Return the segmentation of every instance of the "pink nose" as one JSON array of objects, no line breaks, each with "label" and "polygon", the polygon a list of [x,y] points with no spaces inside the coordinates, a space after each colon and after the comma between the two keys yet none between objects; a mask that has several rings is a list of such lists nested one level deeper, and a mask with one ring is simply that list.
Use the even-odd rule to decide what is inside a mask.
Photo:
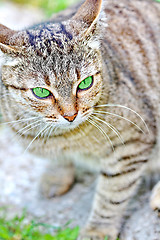
[{"label": "pink nose", "polygon": [[63,116],[67,121],[72,122],[73,122],[77,115],[77,113],[75,113],[75,114],[71,116],[65,115]]}]

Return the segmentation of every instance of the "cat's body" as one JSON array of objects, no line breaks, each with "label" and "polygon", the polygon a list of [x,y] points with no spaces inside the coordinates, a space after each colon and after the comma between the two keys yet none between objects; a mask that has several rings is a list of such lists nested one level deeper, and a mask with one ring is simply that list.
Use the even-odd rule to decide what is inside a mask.
[{"label": "cat's body", "polygon": [[[24,145],[31,151],[63,164],[74,162],[94,169],[100,173],[96,194],[91,215],[81,239],[87,236],[91,239],[102,239],[106,235],[115,240],[121,226],[123,214],[130,199],[133,195],[148,164],[148,160],[152,160],[154,151],[155,158],[158,162],[159,154],[160,94],[160,5],[154,2],[144,1],[112,0],[103,2],[102,10],[100,14],[101,1],[88,0],[79,11],[75,10],[64,17],[66,21],[62,22],[54,20],[18,33],[1,26],[0,31],[0,47],[3,52],[9,55],[2,69],[2,110],[6,121],[19,120],[11,125],[13,131],[18,132]],[[44,98],[37,96],[34,91],[38,87],[47,89],[51,94]],[[80,87],[91,80],[90,76],[93,76],[92,81],[88,87]]]}]

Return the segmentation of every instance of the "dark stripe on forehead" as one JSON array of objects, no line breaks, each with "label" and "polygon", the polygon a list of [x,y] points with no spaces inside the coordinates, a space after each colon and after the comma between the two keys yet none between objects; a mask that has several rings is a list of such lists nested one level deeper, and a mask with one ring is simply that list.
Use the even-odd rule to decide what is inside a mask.
[{"label": "dark stripe on forehead", "polygon": [[29,40],[30,45],[35,47],[35,37],[31,32],[27,30],[26,33],[28,34]]},{"label": "dark stripe on forehead", "polygon": [[76,72],[77,78],[78,80],[82,77],[81,76],[79,69],[76,68],[75,70]]},{"label": "dark stripe on forehead", "polygon": [[[41,30],[37,33],[35,33],[36,35],[33,34],[27,30],[26,33],[28,34],[29,40],[30,45],[34,47],[34,49],[41,49],[39,50],[44,51],[46,47],[46,43],[47,45],[47,51],[51,49],[51,42],[55,42],[61,49],[64,49],[62,42],[63,41],[59,38],[55,38],[57,37],[53,35],[55,34],[50,30],[52,29],[47,28],[45,29],[39,29]],[[45,37],[49,41],[44,40],[44,36],[41,36],[44,34],[44,30],[47,30],[49,34],[48,35],[46,31],[45,32],[46,36]],[[39,48],[37,43],[41,44]]]},{"label": "dark stripe on forehead", "polygon": [[100,71],[99,71],[95,74],[93,75],[96,76],[100,74],[102,72]]},{"label": "dark stripe on forehead", "polygon": [[50,86],[51,86],[51,81],[50,83],[49,76],[47,74],[45,77],[44,75],[44,80],[47,85]]},{"label": "dark stripe on forehead", "polygon": [[27,88],[23,88],[12,85],[8,85],[10,84],[4,86],[8,88],[10,88],[8,87],[16,89],[17,90],[27,91],[28,89]]},{"label": "dark stripe on forehead", "polygon": [[62,49],[64,49],[64,47],[61,40],[59,39],[55,39],[57,38],[52,37],[52,41],[56,42],[57,45]]},{"label": "dark stripe on forehead", "polygon": [[57,34],[61,33],[59,34],[63,34],[68,38],[66,39],[72,40],[73,38],[72,34],[69,32],[67,32],[65,27],[61,22],[60,24],[61,30],[56,32]]},{"label": "dark stripe on forehead", "polygon": [[[31,50],[29,47],[30,51],[34,51],[40,58],[38,59],[42,58],[42,61],[47,59],[51,54],[53,58],[54,55],[56,56],[62,53],[66,46],[68,44],[70,48],[71,53],[73,50],[68,43],[74,38],[73,37],[71,33],[67,31],[66,26],[61,23],[53,24],[49,23],[51,24],[45,24],[39,25],[34,29],[25,30],[28,38],[28,45],[33,47],[32,48]],[[54,54],[54,53],[56,48],[56,54]]]}]

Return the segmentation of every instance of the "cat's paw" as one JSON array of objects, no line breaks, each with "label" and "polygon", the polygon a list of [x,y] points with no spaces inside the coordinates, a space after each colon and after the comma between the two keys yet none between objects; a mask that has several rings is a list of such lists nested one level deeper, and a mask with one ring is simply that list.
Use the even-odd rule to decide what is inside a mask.
[{"label": "cat's paw", "polygon": [[78,236],[78,240],[106,240],[104,239],[111,240],[116,240],[117,238],[117,230],[113,229],[107,229],[107,227],[104,231],[101,229],[90,228],[86,228],[82,230],[79,237]]},{"label": "cat's paw", "polygon": [[[84,233],[80,234],[80,235],[77,240],[104,240],[105,238],[106,237],[98,236],[98,235],[94,233],[92,234],[87,233]],[[108,238],[106,239],[108,240]]]},{"label": "cat's paw", "polygon": [[[104,240],[104,238],[100,238],[95,236],[79,236],[77,240]],[[106,239],[108,240],[108,238]]]},{"label": "cat's paw", "polygon": [[160,180],[155,186],[152,191],[152,194],[150,200],[150,205],[153,210],[158,212],[160,216]]},{"label": "cat's paw", "polygon": [[40,190],[43,196],[44,196],[47,198],[51,198],[53,197],[62,195],[69,191],[73,184],[75,179],[75,175],[74,166],[72,165],[69,165],[65,166],[60,166],[53,168],[53,167],[45,173],[42,177],[40,186]]}]

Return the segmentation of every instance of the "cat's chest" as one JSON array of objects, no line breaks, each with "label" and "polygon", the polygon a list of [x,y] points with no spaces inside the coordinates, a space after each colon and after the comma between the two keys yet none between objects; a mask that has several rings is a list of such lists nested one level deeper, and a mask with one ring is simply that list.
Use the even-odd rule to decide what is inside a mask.
[{"label": "cat's chest", "polygon": [[[107,148],[108,144],[106,140],[104,138],[102,134],[97,134],[97,131],[91,131],[91,129],[88,133],[83,135],[82,132],[80,135],[75,133],[70,135],[71,136],[56,136],[52,137],[45,142],[44,139],[39,139],[37,144],[36,140],[34,141],[30,147],[30,151],[34,153],[49,159],[54,162],[63,163],[69,162],[73,162],[77,165],[81,165],[86,167],[84,168],[86,168],[92,169],[94,165],[94,168],[97,172],[98,168],[99,170],[100,160],[106,153]],[[24,144],[26,145],[26,138]]]},{"label": "cat's chest", "polygon": [[[64,152],[56,157],[58,157],[58,159],[55,159],[59,162],[57,163],[66,164],[67,162],[71,162],[74,163],[75,166],[82,168],[84,168],[89,171],[94,172],[99,172],[100,170],[100,158],[94,154],[89,153],[85,152],[81,152],[77,150],[78,151],[68,151]],[[56,161],[53,162],[56,163]]]}]

